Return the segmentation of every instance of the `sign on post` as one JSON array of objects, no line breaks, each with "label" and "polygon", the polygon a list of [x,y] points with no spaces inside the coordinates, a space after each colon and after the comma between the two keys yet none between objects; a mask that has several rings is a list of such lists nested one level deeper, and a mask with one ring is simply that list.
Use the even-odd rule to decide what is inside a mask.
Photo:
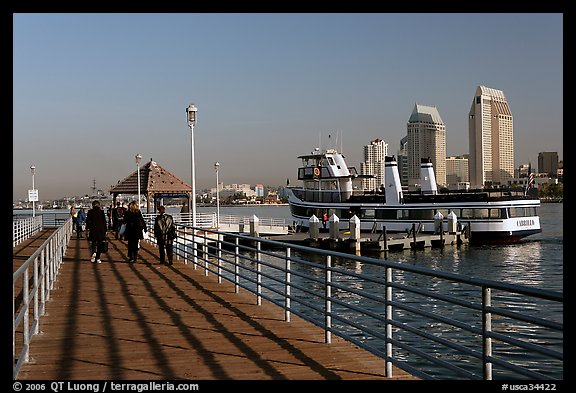
[{"label": "sign on post", "polygon": [[39,200],[38,197],[38,190],[36,189],[31,189],[33,190],[28,190],[28,198],[29,202],[36,202]]}]

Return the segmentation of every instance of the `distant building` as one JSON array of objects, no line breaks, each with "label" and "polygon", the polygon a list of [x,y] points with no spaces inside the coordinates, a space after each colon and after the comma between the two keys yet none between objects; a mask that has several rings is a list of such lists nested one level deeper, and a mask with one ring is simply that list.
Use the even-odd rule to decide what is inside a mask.
[{"label": "distant building", "polygon": [[478,85],[469,114],[469,162],[470,180],[472,187],[481,187],[492,184],[497,185],[501,184],[506,185],[514,175],[514,157],[513,118],[509,106],[502,91]]},{"label": "distant building", "polygon": [[[236,195],[241,195],[247,198],[251,198],[256,196],[256,191],[252,190],[249,184],[231,184],[229,185],[224,185],[220,190],[220,198],[224,199]],[[215,195],[215,187],[212,191],[213,195]]]},{"label": "distant building", "polygon": [[370,142],[370,144],[364,146],[364,162],[360,163],[361,175],[372,175],[375,177],[362,180],[362,188],[366,190],[374,190],[380,188],[380,186],[385,184],[385,157],[388,153],[388,145],[381,139],[375,139]]},{"label": "distant building", "polygon": [[404,192],[408,190],[408,153],[407,149],[408,137],[406,136],[401,139],[399,148],[397,156],[397,162],[400,178],[401,184]]},{"label": "distant building", "polygon": [[265,196],[264,187],[262,184],[256,184],[255,187],[255,196],[258,197],[263,197]]},{"label": "distant building", "polygon": [[446,158],[446,180],[448,188],[456,188],[463,183],[469,183],[468,158],[463,156],[451,156]]},{"label": "distant building", "polygon": [[538,155],[538,173],[544,173],[551,177],[557,177],[558,167],[559,162],[558,157],[558,152],[540,152]]},{"label": "distant building", "polygon": [[421,159],[430,158],[433,166],[437,183],[441,185],[446,185],[446,130],[443,122],[436,107],[415,104],[413,111],[407,124],[407,146],[408,168],[408,177],[409,187],[419,187],[420,181],[420,173]]},{"label": "distant building", "polygon": [[515,173],[515,177],[528,177],[530,176],[530,172],[532,172],[532,165],[530,164],[521,164],[518,168],[518,170],[516,174]]}]

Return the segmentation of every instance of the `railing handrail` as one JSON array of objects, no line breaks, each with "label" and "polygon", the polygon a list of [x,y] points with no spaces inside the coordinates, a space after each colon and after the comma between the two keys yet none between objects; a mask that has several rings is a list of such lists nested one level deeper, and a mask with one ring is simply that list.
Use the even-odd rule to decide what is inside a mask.
[{"label": "railing handrail", "polygon": [[[235,225],[244,224],[247,228],[253,216],[221,214],[219,218],[219,223],[222,225]],[[216,228],[217,216],[217,212],[202,212],[196,214],[197,226],[201,228]],[[263,227],[286,227],[286,221],[284,218],[264,217],[258,217],[259,225]],[[171,213],[176,224],[192,224],[192,213]],[[144,217],[152,223],[157,214],[149,213],[151,214],[143,214]]]},{"label": "railing handrail", "polygon": [[[463,275],[385,260],[292,244],[240,234],[226,233],[204,228],[193,229],[188,225],[177,224],[179,236],[175,242],[175,255],[193,263],[194,268],[203,267],[206,275],[210,272],[235,284],[236,289],[243,288],[255,294],[259,305],[263,297],[286,310],[286,320],[293,313],[323,328],[329,343],[331,332],[385,359],[386,375],[391,376],[392,364],[422,378],[434,378],[430,374],[415,367],[392,353],[394,348],[422,358],[439,367],[444,367],[468,378],[492,379],[492,366],[537,379],[547,379],[547,375],[493,355],[492,339],[505,346],[553,361],[563,361],[563,352],[531,341],[516,337],[510,332],[493,330],[493,316],[516,323],[528,324],[538,329],[546,329],[563,334],[563,322],[528,314],[524,309],[514,310],[509,305],[515,295],[529,296],[533,302],[549,301],[562,310],[563,306],[563,292],[530,287]],[[451,293],[437,293],[425,287],[396,282],[393,278],[394,271],[448,281],[453,285],[471,286],[479,295],[473,300],[460,298]],[[417,328],[403,320],[391,317],[393,312],[409,313],[430,320],[434,324],[446,324],[461,334],[469,334],[482,339],[477,349],[469,348],[467,343],[454,342],[440,334],[436,335],[430,330]],[[458,355],[471,357],[482,365],[482,371],[471,371],[402,340],[401,334],[393,335],[394,328],[398,332],[414,334],[421,340],[427,340],[446,349],[456,351]],[[425,301],[461,308],[477,318],[476,324],[457,320],[449,314],[444,315],[429,309],[394,298],[391,291],[405,295],[424,296]],[[330,261],[336,257],[344,261],[372,265],[386,271],[386,278],[377,278],[332,265]],[[358,304],[352,304],[332,294],[334,290],[386,306],[386,313],[377,313]],[[365,342],[332,326],[334,321],[354,329],[360,329],[363,336],[369,336],[385,342],[386,350],[379,349],[369,341]],[[355,313],[372,318],[385,325],[381,331],[351,320],[347,313]],[[363,280],[361,289],[347,287],[348,283],[332,281],[333,274],[352,280]],[[310,262],[291,255],[293,251],[315,255],[322,263]],[[291,264],[308,266],[307,271],[323,271],[324,278],[290,268]],[[324,317],[321,322],[295,307],[294,303]],[[306,299],[316,297],[318,304],[293,295],[290,290],[304,291]],[[369,283],[377,288],[374,293],[363,289]],[[266,262],[265,258],[283,260],[284,264]],[[291,282],[290,277],[306,280],[306,284]],[[333,305],[344,309],[345,313],[333,311]],[[324,292],[317,290],[320,285],[326,287]],[[495,298],[501,305],[491,304]],[[504,295],[492,295],[493,290]],[[552,341],[561,339],[552,335]],[[245,261],[247,265],[242,265],[237,261]],[[265,251],[269,247],[274,251]]]},{"label": "railing handrail", "polygon": [[13,217],[13,247],[37,233],[43,228],[43,215],[37,215],[39,216],[23,218],[17,217]]},{"label": "railing handrail", "polygon": [[[70,216],[62,226],[55,230],[43,243],[13,274],[13,378],[16,379],[22,365],[29,361],[29,350],[32,337],[39,333],[40,318],[45,312],[45,304],[49,299],[51,290],[55,281],[72,232],[72,220]],[[16,300],[20,296],[15,290],[18,279],[22,282],[21,291],[22,299],[20,307],[16,311]],[[16,342],[17,330],[21,325],[21,333],[18,334],[22,340],[20,353],[16,354]],[[32,269],[32,278],[29,276]]]}]

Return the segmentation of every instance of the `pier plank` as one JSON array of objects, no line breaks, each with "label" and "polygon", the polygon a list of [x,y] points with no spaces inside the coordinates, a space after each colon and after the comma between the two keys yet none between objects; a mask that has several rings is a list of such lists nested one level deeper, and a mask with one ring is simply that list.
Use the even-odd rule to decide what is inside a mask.
[{"label": "pier plank", "polygon": [[154,245],[143,242],[138,263],[126,262],[127,248],[125,241],[111,240],[109,252],[103,256],[101,264],[91,263],[87,240],[72,238],[40,327],[41,333],[33,338],[30,351],[31,361],[23,366],[18,377],[23,380],[97,380],[108,379],[119,380],[183,379],[206,380],[280,380],[287,379],[310,380],[363,380],[416,379],[394,366],[393,378],[385,378],[383,360],[333,335],[332,344],[324,344],[324,333],[322,329],[293,315],[291,322],[284,321],[283,309],[265,301],[258,307],[255,296],[242,290],[235,294],[233,284],[226,282],[218,283],[214,274],[204,275],[204,270],[178,260],[172,266],[158,265],[158,252]]}]

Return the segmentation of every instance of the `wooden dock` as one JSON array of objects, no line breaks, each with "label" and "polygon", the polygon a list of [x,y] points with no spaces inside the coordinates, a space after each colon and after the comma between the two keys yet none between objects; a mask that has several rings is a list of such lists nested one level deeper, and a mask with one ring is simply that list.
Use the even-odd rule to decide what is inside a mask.
[{"label": "wooden dock", "polygon": [[[218,283],[216,277],[175,258],[173,266],[159,265],[158,250],[151,244],[143,242],[137,263],[127,263],[127,247],[125,241],[111,240],[108,254],[102,255],[102,264],[91,263],[88,241],[72,237],[46,311],[40,322],[40,334],[33,337],[30,349],[31,362],[22,367],[18,380],[155,380],[168,379],[225,380],[403,380],[416,378],[397,368],[393,367],[393,378],[384,377],[384,360],[333,335],[332,344],[325,344],[323,330],[293,315],[291,322],[285,322],[282,309],[265,301],[259,307],[254,296],[246,292],[235,293],[233,285],[227,282]],[[23,262],[25,255],[32,255],[35,241],[27,241],[14,248],[14,267]]]},{"label": "wooden dock", "polygon": [[338,238],[332,238],[326,233],[322,233],[316,238],[311,238],[309,232],[297,232],[282,236],[268,237],[272,240],[326,249],[336,250],[346,252],[359,253],[364,251],[371,252],[399,251],[408,250],[418,250],[430,247],[434,248],[438,248],[446,246],[456,246],[468,243],[468,239],[462,233],[424,234],[420,233],[415,236],[402,234],[384,235],[377,233],[362,233],[360,238],[355,240],[351,239],[348,232],[342,232]]}]

